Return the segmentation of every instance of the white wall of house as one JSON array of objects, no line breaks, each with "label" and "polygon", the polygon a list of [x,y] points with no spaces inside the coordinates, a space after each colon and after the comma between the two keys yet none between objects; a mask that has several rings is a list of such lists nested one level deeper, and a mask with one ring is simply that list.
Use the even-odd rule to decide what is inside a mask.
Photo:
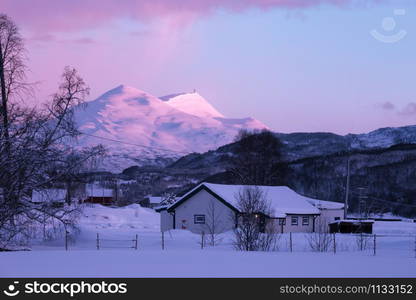
[{"label": "white wall of house", "polygon": [[163,211],[160,211],[160,221],[161,231],[167,231],[173,229],[173,216],[165,210],[161,210]]},{"label": "white wall of house", "polygon": [[[283,228],[283,233],[292,232],[313,232],[314,229],[316,233],[318,230],[327,230],[330,222],[332,222],[338,219],[343,219],[343,209],[320,209],[321,214],[319,216],[309,215],[289,215],[284,219]],[[279,219],[272,219],[274,226],[277,230],[277,232],[282,232],[282,225],[279,221]],[[297,225],[295,225],[295,222],[292,222],[292,218],[297,218]],[[306,223],[306,219],[304,223],[304,218],[307,218],[307,226]],[[315,227],[313,224],[315,221]]]},{"label": "white wall of house", "polygon": [[[212,211],[215,211],[216,227],[216,232],[219,233],[233,229],[235,225],[234,211],[229,208],[205,190],[201,190],[175,209],[175,215],[176,229],[186,229],[195,233],[208,232],[208,226],[212,225]],[[202,221],[202,219],[205,219],[205,224],[198,224],[198,221]]]},{"label": "white wall of house", "polygon": [[[287,215],[284,219],[283,225],[282,227],[281,221],[278,220],[280,219],[272,219],[273,225],[276,230],[276,232],[281,232],[285,233],[292,232],[313,232],[314,226],[313,227],[314,218],[316,218],[316,216],[312,215]],[[292,221],[293,218],[293,223]]]},{"label": "white wall of house", "polygon": [[339,220],[344,219],[344,209],[342,208],[340,209],[320,209],[320,213],[321,213],[319,218],[323,221],[327,223],[327,224],[336,220]]}]

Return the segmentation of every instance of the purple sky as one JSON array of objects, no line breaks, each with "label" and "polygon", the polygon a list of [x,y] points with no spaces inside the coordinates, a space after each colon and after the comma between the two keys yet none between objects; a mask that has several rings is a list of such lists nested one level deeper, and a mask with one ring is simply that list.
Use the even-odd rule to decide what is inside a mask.
[{"label": "purple sky", "polygon": [[[276,131],[286,132],[301,131],[330,131],[338,133],[364,132],[381,127],[414,124],[416,119],[415,74],[416,59],[414,55],[416,44],[414,32],[416,28],[415,5],[411,0],[384,1],[380,0],[357,1],[351,0],[157,0],[150,1],[118,0],[1,0],[1,11],[10,15],[19,25],[26,40],[31,81],[39,81],[36,101],[40,102],[55,89],[60,74],[65,65],[75,66],[90,86],[93,98],[122,83],[144,90],[157,96],[196,89],[220,111],[228,117],[254,116]],[[395,43],[385,43],[373,37],[369,32],[374,29],[384,37],[394,37],[404,30],[406,35]]]}]

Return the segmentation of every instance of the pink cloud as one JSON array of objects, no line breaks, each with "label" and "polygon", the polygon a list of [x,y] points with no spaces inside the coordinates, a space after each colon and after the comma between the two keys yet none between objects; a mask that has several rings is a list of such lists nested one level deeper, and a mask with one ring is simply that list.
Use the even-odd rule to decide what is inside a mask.
[{"label": "pink cloud", "polygon": [[392,112],[395,114],[402,116],[412,116],[412,117],[416,115],[416,104],[415,102],[411,102],[407,103],[404,107],[401,108],[397,106],[391,102],[387,101],[388,102],[380,103],[376,106],[381,109],[387,111]]},{"label": "pink cloud", "polygon": [[28,38],[28,41],[33,42],[43,42],[47,43],[51,42],[62,43],[73,43],[77,44],[90,45],[95,44],[98,42],[92,38],[88,37],[72,38],[59,39],[56,35],[47,33],[49,34],[36,34]]},{"label": "pink cloud", "polygon": [[70,42],[72,42],[80,44],[95,44],[96,42],[95,40],[91,38],[86,37],[84,38],[80,38],[74,39]]},{"label": "pink cloud", "polygon": [[[341,6],[360,3],[356,0],[151,0],[147,1],[135,0],[70,0],[36,0],[36,6],[33,0],[1,0],[2,11],[8,14],[24,27],[34,31],[47,32],[62,32],[93,28],[120,19],[126,18],[141,22],[145,22],[157,18],[176,16],[172,19],[177,26],[192,21],[195,17],[208,14],[219,8],[231,11],[241,11],[252,8],[265,9],[279,8],[290,9],[297,9],[326,4]],[[359,2],[379,2],[383,0],[367,0]]]},{"label": "pink cloud", "polygon": [[416,103],[410,102],[399,112],[399,114],[407,116],[415,116],[416,114]]},{"label": "pink cloud", "polygon": [[387,111],[395,110],[396,108],[394,104],[388,101],[386,102],[385,102],[381,104],[380,103],[380,108],[384,110],[389,110]]}]

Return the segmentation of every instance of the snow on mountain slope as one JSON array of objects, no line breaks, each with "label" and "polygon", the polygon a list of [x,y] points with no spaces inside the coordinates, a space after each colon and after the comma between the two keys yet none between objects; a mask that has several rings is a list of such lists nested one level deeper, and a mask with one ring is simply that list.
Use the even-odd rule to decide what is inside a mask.
[{"label": "snow on mountain slope", "polygon": [[358,134],[356,135],[350,134],[346,136],[351,140],[351,148],[357,149],[382,148],[389,147],[396,144],[414,144],[416,141],[416,128],[415,124],[410,126],[396,127],[397,128],[391,127],[381,128],[365,134]]},{"label": "snow on mountain slope", "polygon": [[197,92],[191,93],[180,94],[167,100],[166,103],[175,108],[183,112],[193,115],[201,117],[215,117],[224,118],[224,116],[219,112],[208,102],[200,95]]},{"label": "snow on mountain slope", "polygon": [[80,146],[91,146],[101,143],[108,148],[110,156],[103,163],[103,168],[117,171],[133,165],[149,163],[152,159],[171,157],[178,157],[190,152],[203,152],[213,149],[230,142],[241,128],[258,129],[267,128],[264,124],[251,118],[239,119],[227,119],[198,94],[177,94],[170,98],[161,99],[145,92],[128,86],[121,85],[104,94],[95,100],[88,102],[87,108],[75,110],[75,119],[81,131],[86,134],[79,139]]}]

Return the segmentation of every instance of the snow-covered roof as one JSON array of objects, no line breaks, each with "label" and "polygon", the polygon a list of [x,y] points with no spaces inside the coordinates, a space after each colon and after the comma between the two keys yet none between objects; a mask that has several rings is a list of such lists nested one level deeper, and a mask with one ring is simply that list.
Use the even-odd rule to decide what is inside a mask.
[{"label": "snow-covered roof", "polygon": [[149,203],[152,204],[157,204],[161,203],[162,199],[162,197],[152,196],[148,196],[147,199],[149,199]]},{"label": "snow-covered roof", "polygon": [[38,191],[34,190],[32,193],[31,201],[35,203],[56,202],[65,202],[66,197],[66,193],[67,194],[65,189],[44,189]]},{"label": "snow-covered roof", "polygon": [[[319,210],[308,202],[309,198],[303,196],[285,186],[256,186],[262,190],[267,201],[268,201],[273,212],[273,217],[279,218],[284,217],[288,214],[320,214]],[[186,197],[200,187],[204,186],[220,197],[229,204],[235,208],[238,206],[238,197],[239,192],[250,186],[244,185],[228,185],[222,184],[202,183],[196,187],[182,197],[177,203],[181,202]]]},{"label": "snow-covered roof", "polygon": [[111,189],[101,187],[96,184],[87,184],[86,187],[86,193],[87,197],[112,197],[113,195],[113,190]]},{"label": "snow-covered roof", "polygon": [[314,206],[319,209],[330,209],[328,210],[337,209],[344,209],[344,203],[330,201],[326,201],[322,200],[308,198],[308,202]]},{"label": "snow-covered roof", "polygon": [[163,205],[155,207],[154,206],[154,210],[158,212],[160,212],[160,211],[168,209],[171,205]]}]

